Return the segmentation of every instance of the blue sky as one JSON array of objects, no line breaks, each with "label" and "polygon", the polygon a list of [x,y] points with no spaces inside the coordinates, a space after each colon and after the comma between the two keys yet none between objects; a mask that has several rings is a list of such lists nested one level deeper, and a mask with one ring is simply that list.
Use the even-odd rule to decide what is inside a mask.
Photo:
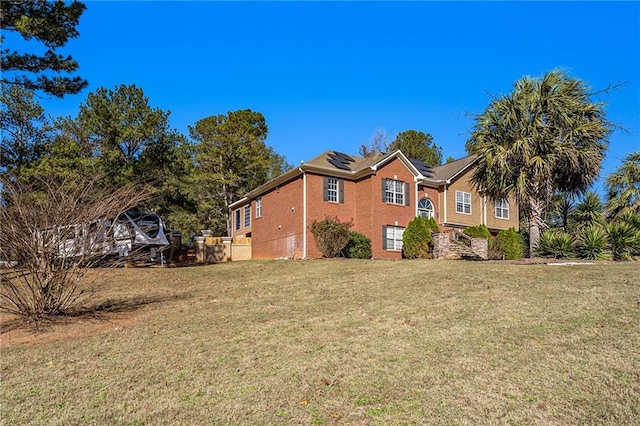
[{"label": "blue sky", "polygon": [[461,157],[474,121],[470,114],[483,112],[491,96],[508,93],[516,80],[526,75],[537,76],[558,67],[585,81],[596,91],[626,81],[625,85],[598,99],[608,102],[607,117],[630,132],[613,133],[602,176],[616,170],[625,154],[640,148],[640,3],[636,2],[445,2],[109,2],[89,1],[79,27],[80,37],[69,42],[62,52],[72,54],[80,64],[79,74],[91,83],[81,94],[42,101],[49,114],[76,116],[81,102],[98,87],[113,88],[120,84],[135,84],[143,89],[152,106],[171,111],[170,126],[187,135],[187,127],[203,117],[246,108],[263,113],[270,130],[267,143],[294,165],[329,149],[357,154],[359,146],[382,128],[392,141],[397,133],[411,128],[431,134],[446,156]]}]

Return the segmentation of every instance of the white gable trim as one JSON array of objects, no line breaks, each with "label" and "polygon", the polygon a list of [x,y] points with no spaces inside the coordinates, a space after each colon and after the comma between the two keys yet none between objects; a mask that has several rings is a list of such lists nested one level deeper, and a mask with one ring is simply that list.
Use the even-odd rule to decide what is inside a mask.
[{"label": "white gable trim", "polygon": [[425,178],[409,160],[400,150],[396,150],[396,151],[389,155],[384,158],[370,167],[372,171],[376,172],[380,168],[389,162],[396,158],[400,160],[405,166],[414,176],[414,180],[416,182]]}]

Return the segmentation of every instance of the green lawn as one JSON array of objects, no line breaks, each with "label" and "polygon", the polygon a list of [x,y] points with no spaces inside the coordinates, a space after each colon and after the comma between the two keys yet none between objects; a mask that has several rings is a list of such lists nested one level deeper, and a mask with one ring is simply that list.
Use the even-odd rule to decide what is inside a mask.
[{"label": "green lawn", "polygon": [[[573,266],[523,265],[494,262],[318,260],[248,262],[174,269],[124,269],[109,271],[96,289],[92,303],[97,312],[90,317],[68,318],[35,334],[33,344],[10,344],[5,333],[1,357],[2,421],[6,424],[78,425],[91,424],[118,425],[411,424],[640,424],[640,267],[638,263],[602,263]],[[75,329],[100,331],[51,341],[45,336]]]}]

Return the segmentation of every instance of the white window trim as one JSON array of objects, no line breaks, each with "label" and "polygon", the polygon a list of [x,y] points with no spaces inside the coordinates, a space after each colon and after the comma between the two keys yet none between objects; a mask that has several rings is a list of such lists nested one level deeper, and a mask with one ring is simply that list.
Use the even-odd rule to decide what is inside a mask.
[{"label": "white window trim", "polygon": [[[424,197],[418,201],[418,206],[417,210],[418,212],[418,216],[421,217],[434,218],[435,216],[435,210],[433,202],[427,197]],[[420,204],[423,200],[427,200],[431,206],[431,209],[422,208],[421,209]],[[420,212],[427,212],[426,216],[422,216]]]},{"label": "white window trim", "polygon": [[339,182],[337,178],[327,177],[327,201],[333,203],[339,203]]},{"label": "white window trim", "polygon": [[244,218],[243,222],[244,228],[249,228],[251,225],[251,211],[250,204],[245,206],[244,205],[243,218]]},{"label": "white window trim", "polygon": [[256,200],[256,216],[254,217],[258,218],[262,217],[262,201],[261,197],[258,197]]},{"label": "white window trim", "polygon": [[[506,220],[508,220],[510,216],[510,207],[509,203],[506,199],[502,198],[504,199],[497,200],[495,204],[495,217],[499,219]],[[499,215],[498,213],[500,210],[501,214]],[[506,217],[504,214],[506,211]]]},{"label": "white window trim", "polygon": [[[402,251],[403,247],[403,242],[402,238],[405,228],[398,226],[392,226],[388,225],[386,228],[387,234],[386,240],[387,240],[386,247],[387,245],[386,251]],[[388,238],[389,233],[390,229],[393,233],[393,239]],[[390,240],[393,241],[393,248],[390,248],[389,243]]]},{"label": "white window trim", "polygon": [[[405,205],[405,187],[406,183],[402,181],[391,179],[387,179],[386,182],[387,185],[385,193],[385,199],[387,204],[401,205]],[[400,192],[398,192],[398,184],[400,184]],[[389,201],[390,197],[393,201]],[[389,186],[391,186],[391,190],[390,191]],[[400,199],[400,202],[397,200]]]},{"label": "white window trim", "polygon": [[[455,191],[455,197],[456,213],[468,215],[472,215],[472,212],[471,193],[462,191]],[[458,205],[459,204],[458,199],[459,196],[462,197],[462,210],[459,210]],[[464,207],[468,204],[469,208],[469,212],[468,213],[464,211]],[[465,204],[465,195],[468,196],[469,202]]]}]

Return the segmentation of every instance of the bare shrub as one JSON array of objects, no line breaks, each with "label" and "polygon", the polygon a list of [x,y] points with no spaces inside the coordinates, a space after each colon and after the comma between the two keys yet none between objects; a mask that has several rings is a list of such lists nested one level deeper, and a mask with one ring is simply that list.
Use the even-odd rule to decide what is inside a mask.
[{"label": "bare shrub", "polygon": [[117,248],[124,236],[114,219],[143,200],[146,192],[133,185],[127,185],[116,188],[100,188],[96,179],[75,181],[40,180],[28,185],[4,175],[0,180],[0,261],[4,262],[0,270],[0,311],[21,316],[28,320],[36,321],[47,316],[62,314],[74,306],[88,286],[82,281],[90,267],[97,266],[114,266],[123,261],[117,255]]},{"label": "bare shrub", "polygon": [[310,226],[310,230],[313,235],[318,248],[325,258],[337,257],[348,244],[351,236],[350,231],[352,224],[351,222],[340,222],[337,217],[327,217],[320,221],[313,221]]}]

